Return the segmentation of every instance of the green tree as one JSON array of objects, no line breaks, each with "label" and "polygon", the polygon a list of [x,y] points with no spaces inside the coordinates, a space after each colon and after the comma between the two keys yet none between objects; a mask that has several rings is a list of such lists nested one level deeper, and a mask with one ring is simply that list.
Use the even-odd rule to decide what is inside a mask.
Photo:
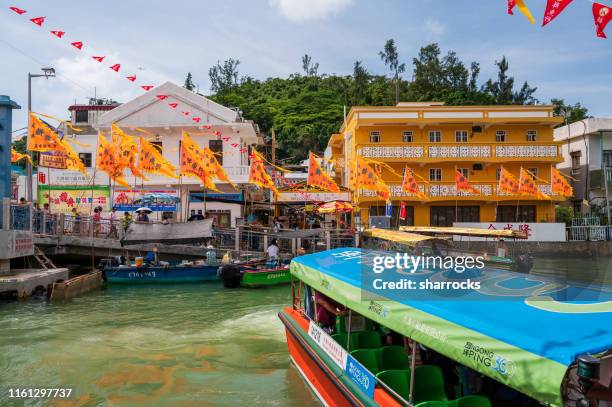
[{"label": "green tree", "polygon": [[195,87],[192,80],[192,76],[191,72],[188,72],[183,87],[190,91],[194,91]]},{"label": "green tree", "polygon": [[302,67],[304,72],[306,76],[311,77],[317,77],[318,73],[319,63],[315,63],[312,61],[312,57],[307,54],[305,54],[302,58]]},{"label": "green tree", "polygon": [[399,103],[400,87],[400,75],[405,72],[406,66],[404,63],[400,64],[399,61],[399,55],[395,43],[393,39],[389,39],[385,44],[384,49],[378,53],[381,59],[389,69],[394,76],[395,88],[395,98],[396,104]]},{"label": "green tree", "polygon": [[554,107],[553,111],[553,115],[556,116],[564,117],[565,121],[564,124],[576,122],[585,119],[589,117],[587,108],[582,106],[580,102],[573,105],[567,104],[565,103],[564,99],[552,99],[551,103]]},{"label": "green tree", "polygon": [[368,87],[370,80],[370,75],[365,67],[363,66],[361,61],[356,61],[354,64],[352,79],[351,100],[351,105],[365,105],[368,91]]},{"label": "green tree", "polygon": [[486,94],[491,104],[505,105],[520,104],[534,104],[538,101],[533,96],[537,89],[536,87],[530,87],[526,81],[518,92],[514,92],[514,78],[508,75],[509,64],[505,56],[499,61],[495,61],[498,68],[498,76],[496,81],[489,79],[484,85],[483,90]]},{"label": "green tree", "polygon": [[209,76],[211,83],[211,91],[214,93],[223,93],[235,87],[238,83],[238,75],[239,77],[238,67],[241,61],[230,58],[224,61],[222,65],[218,60],[217,64],[209,69]]}]

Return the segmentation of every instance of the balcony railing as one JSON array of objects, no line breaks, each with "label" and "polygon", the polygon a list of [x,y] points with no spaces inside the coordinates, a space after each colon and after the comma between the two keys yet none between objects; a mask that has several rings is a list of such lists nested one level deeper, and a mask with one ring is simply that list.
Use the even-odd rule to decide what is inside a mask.
[{"label": "balcony railing", "polygon": [[[455,183],[441,182],[433,182],[428,185],[420,185],[421,191],[429,196],[431,200],[464,199],[481,200],[485,197],[488,201],[492,198],[502,200],[529,200],[534,198],[529,196],[510,194],[500,191],[497,182],[493,183],[476,183],[470,184],[481,193],[479,194],[467,191],[457,190]],[[401,190],[401,184],[389,184],[390,194],[391,198],[417,198],[416,195],[406,193]],[[541,184],[537,186],[544,193],[555,198],[561,198],[556,195],[552,196],[552,189],[550,184]],[[360,190],[358,195],[362,198],[376,198],[376,192],[365,190]]]},{"label": "balcony railing", "polygon": [[554,143],[531,143],[527,144],[485,143],[450,143],[398,144],[363,144],[357,146],[357,154],[367,158],[393,160],[399,160],[410,159],[416,161],[426,161],[432,159],[453,159],[468,160],[489,161],[500,159],[505,161],[526,159],[535,160],[557,161],[561,159],[558,145]]}]

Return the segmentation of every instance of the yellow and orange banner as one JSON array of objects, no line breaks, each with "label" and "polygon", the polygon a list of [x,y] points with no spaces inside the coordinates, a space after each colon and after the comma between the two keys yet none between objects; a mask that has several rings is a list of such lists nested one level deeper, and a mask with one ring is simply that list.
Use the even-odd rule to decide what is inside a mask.
[{"label": "yellow and orange banner", "polygon": [[519,193],[519,181],[513,174],[508,171],[502,166],[500,169],[500,175],[499,184],[498,188],[500,192],[504,192],[511,195],[515,195]]},{"label": "yellow and orange banner", "polygon": [[555,168],[551,166],[551,176],[552,192],[560,195],[567,198],[573,196],[573,189],[565,177],[560,171]]},{"label": "yellow and orange banner", "polygon": [[45,152],[48,151],[64,151],[64,146],[63,146],[60,138],[57,133],[44,123],[34,114],[30,113],[30,120],[27,149],[31,151]]},{"label": "yellow and orange banner", "polygon": [[422,192],[418,183],[416,179],[416,175],[412,169],[406,167],[404,171],[404,175],[402,185],[402,192],[415,195],[419,198],[426,200],[428,199],[427,195]]},{"label": "yellow and orange banner", "polygon": [[32,161],[28,154],[23,154],[18,152],[14,149],[12,147],[11,152],[11,163],[16,163],[22,160],[23,159],[25,159],[31,163],[32,163]]},{"label": "yellow and orange banner", "polygon": [[388,200],[390,195],[389,187],[387,185],[382,179],[381,174],[370,166],[368,162],[362,157],[358,156],[356,160],[355,187],[357,189],[362,189],[374,191],[376,192],[377,196],[384,200]]},{"label": "yellow and orange banner", "polygon": [[460,171],[456,169],[455,172],[455,178],[456,190],[459,191],[465,191],[470,192],[476,194],[481,194],[481,192],[473,187],[474,186],[471,186],[467,179]]},{"label": "yellow and orange banner", "polygon": [[140,137],[140,150],[137,169],[145,173],[162,175],[173,178],[179,178],[175,173],[177,169],[164,158],[161,153],[155,145],[145,140],[144,137]]},{"label": "yellow and orange banner", "polygon": [[272,179],[265,169],[264,159],[257,151],[253,149],[251,157],[251,164],[249,178],[249,182],[261,188],[271,190],[277,197],[279,193]]},{"label": "yellow and orange banner", "polygon": [[315,155],[311,151],[309,159],[309,170],[307,182],[307,186],[315,186],[325,191],[335,192],[339,192],[340,190],[338,186],[323,170],[319,164],[317,160]]},{"label": "yellow and orange banner", "polygon": [[540,191],[538,187],[535,182],[535,177],[532,173],[525,169],[521,167],[519,181],[519,193],[522,195],[533,196],[539,199],[550,200],[551,198],[547,195]]},{"label": "yellow and orange banner", "polygon": [[217,189],[212,179],[212,175],[207,172],[204,166],[204,153],[201,148],[197,145],[187,133],[183,132],[181,147],[180,176],[192,176],[200,179],[205,188],[217,191]]}]

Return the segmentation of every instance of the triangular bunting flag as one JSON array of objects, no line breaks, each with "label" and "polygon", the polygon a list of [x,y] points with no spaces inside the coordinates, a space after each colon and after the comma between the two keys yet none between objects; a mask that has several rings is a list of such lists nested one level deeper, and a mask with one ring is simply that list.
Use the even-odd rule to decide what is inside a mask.
[{"label": "triangular bunting flag", "polygon": [[38,17],[30,19],[31,22],[39,26],[42,26],[46,17]]},{"label": "triangular bunting flag", "polygon": [[310,153],[309,162],[309,169],[307,181],[307,186],[315,186],[323,190],[333,192],[338,192],[340,191],[338,186],[323,170],[316,159],[316,156],[312,153]]},{"label": "triangular bunting flag", "polygon": [[609,22],[612,18],[612,9],[609,7],[599,3],[594,3],[592,8],[596,29],[597,36],[600,38],[607,38],[604,32],[604,30]]},{"label": "triangular bunting flag", "polygon": [[92,59],[97,60],[95,61],[102,63],[105,58],[105,56],[92,56]]},{"label": "triangular bunting flag", "polygon": [[186,111],[184,111],[180,112],[185,116],[189,116],[190,114],[190,113]]},{"label": "triangular bunting flag", "polygon": [[20,15],[24,14],[28,11],[21,9],[20,9],[16,7],[12,6],[13,7],[9,7],[9,9]]},{"label": "triangular bunting flag", "polygon": [[115,71],[115,72],[119,72],[119,71],[121,67],[121,65],[119,64],[115,64],[113,65],[109,68]]},{"label": "triangular bunting flag", "polygon": [[130,75],[132,76],[128,76],[125,78],[132,82],[135,82],[137,78],[135,75]]},{"label": "triangular bunting flag", "polygon": [[51,31],[49,32],[59,38],[62,38],[65,33],[66,32],[60,31]]},{"label": "triangular bunting flag", "polygon": [[150,85],[142,85],[141,88],[146,91],[148,91],[154,88],[154,86]]},{"label": "triangular bunting flag", "polygon": [[160,100],[164,100],[168,98],[168,96],[167,95],[159,94],[156,97]]},{"label": "triangular bunting flag", "polygon": [[199,117],[194,117],[191,119],[195,122],[199,123],[201,120],[201,118]]},{"label": "triangular bunting flag", "polygon": [[178,103],[174,102],[173,103],[169,103],[168,105],[173,108],[176,108],[178,105]]},{"label": "triangular bunting flag", "polygon": [[573,0],[547,0],[547,3],[543,19],[542,26],[545,26],[558,16]]},{"label": "triangular bunting flag", "polygon": [[80,41],[76,41],[78,42],[72,42],[71,45],[80,50],[83,48],[83,43]]}]

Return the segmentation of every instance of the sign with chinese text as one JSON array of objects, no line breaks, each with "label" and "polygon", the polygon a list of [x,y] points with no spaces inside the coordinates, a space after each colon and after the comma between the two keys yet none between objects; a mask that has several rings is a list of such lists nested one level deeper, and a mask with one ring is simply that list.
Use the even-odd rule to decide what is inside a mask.
[{"label": "sign with chinese text", "polygon": [[[457,222],[452,224],[454,227],[475,228],[494,230],[513,230],[526,232],[528,236],[528,241],[566,241],[565,227],[565,223],[536,223],[514,222],[471,223],[467,222]],[[455,236],[453,240],[472,241],[486,241],[484,240],[494,241],[490,238],[459,236]]]},{"label": "sign with chinese text", "polygon": [[102,206],[103,211],[110,211],[110,190],[108,186],[93,186],[89,187],[73,186],[56,186],[38,185],[38,202],[41,207],[46,203],[50,203],[50,209],[52,213],[70,213],[74,207],[81,214],[90,214],[94,207]]},{"label": "sign with chinese text", "polygon": [[124,212],[132,212],[141,207],[147,207],[156,212],[173,212],[177,210],[178,198],[178,194],[176,189],[128,189],[116,188],[114,194],[113,206],[119,211]]},{"label": "sign with chinese text", "polygon": [[337,193],[329,192],[318,192],[296,191],[291,192],[280,192],[278,196],[278,202],[320,202],[343,201],[351,201],[350,192],[341,192]]},{"label": "sign with chinese text", "polygon": [[67,169],[66,158],[66,154],[62,152],[52,151],[46,152],[41,152],[39,156],[39,167],[42,167],[58,169]]}]

